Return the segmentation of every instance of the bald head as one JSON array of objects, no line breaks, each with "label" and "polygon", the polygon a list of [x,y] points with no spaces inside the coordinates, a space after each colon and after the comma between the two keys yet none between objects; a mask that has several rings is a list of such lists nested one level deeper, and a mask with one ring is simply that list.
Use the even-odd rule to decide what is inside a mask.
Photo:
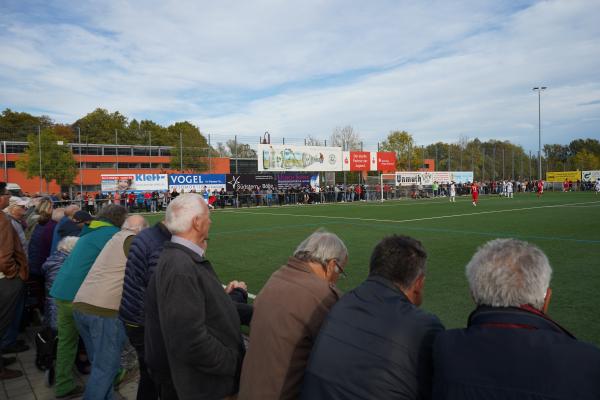
[{"label": "bald head", "polygon": [[65,207],[64,211],[64,215],[70,218],[72,218],[75,213],[80,209],[78,205],[72,204]]},{"label": "bald head", "polygon": [[143,216],[139,215],[132,215],[127,218],[123,224],[121,229],[131,231],[137,233],[144,229],[148,227],[149,225],[147,221]]}]

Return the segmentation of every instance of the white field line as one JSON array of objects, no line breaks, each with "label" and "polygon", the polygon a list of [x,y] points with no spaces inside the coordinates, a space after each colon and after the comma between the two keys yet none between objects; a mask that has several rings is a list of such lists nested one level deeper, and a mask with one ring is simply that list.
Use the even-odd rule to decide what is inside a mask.
[{"label": "white field line", "polygon": [[458,214],[408,219],[399,220],[366,218],[318,215],[283,213],[268,212],[242,211],[230,210],[227,212],[245,214],[269,215],[280,216],[286,216],[306,218],[334,219],[343,220],[349,220],[375,222],[394,223],[401,223],[422,221],[461,217],[477,215],[510,212],[529,210],[535,209],[554,208],[586,204],[600,203],[600,201],[595,201],[593,202],[585,202],[579,203],[551,205],[528,207],[499,210],[482,211],[478,212]]}]

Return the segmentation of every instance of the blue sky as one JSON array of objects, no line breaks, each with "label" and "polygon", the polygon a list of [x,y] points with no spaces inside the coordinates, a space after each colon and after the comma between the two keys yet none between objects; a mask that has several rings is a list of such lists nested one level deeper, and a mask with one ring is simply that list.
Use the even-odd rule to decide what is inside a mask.
[{"label": "blue sky", "polygon": [[600,137],[600,1],[349,1],[128,1],[97,2],[2,0],[0,10],[0,107],[46,115],[68,124],[98,107],[120,112],[131,118],[150,119],[165,125],[187,119],[217,137],[234,136],[257,138],[267,129],[274,138],[328,138],[335,127],[350,125],[359,133],[367,148],[373,149],[392,130],[407,130],[420,146],[437,141],[457,142],[460,137],[510,140],[532,151],[537,148],[538,96],[530,89],[541,84],[549,88],[542,96],[542,131],[544,143],[566,143],[578,137]]}]

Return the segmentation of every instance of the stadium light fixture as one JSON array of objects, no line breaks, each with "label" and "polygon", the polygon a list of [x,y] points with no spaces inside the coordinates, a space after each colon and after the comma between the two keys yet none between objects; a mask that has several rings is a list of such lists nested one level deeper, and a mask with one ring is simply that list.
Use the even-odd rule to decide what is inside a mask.
[{"label": "stadium light fixture", "polygon": [[541,92],[548,88],[545,86],[541,86],[537,87],[534,87],[533,90],[538,92],[538,179],[542,179],[541,155]]}]

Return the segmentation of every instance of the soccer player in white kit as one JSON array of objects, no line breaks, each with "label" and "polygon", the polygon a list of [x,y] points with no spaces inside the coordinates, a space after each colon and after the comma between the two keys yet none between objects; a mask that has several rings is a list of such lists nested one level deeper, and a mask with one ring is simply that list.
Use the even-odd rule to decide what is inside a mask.
[{"label": "soccer player in white kit", "polygon": [[513,198],[513,184],[510,180],[506,182],[506,193],[507,197],[512,198]]},{"label": "soccer player in white kit", "polygon": [[455,183],[453,182],[451,182],[450,189],[450,202],[455,202],[456,190]]},{"label": "soccer player in white kit", "polygon": [[595,190],[597,196],[599,192],[600,194],[600,178],[598,178],[595,185]]}]

